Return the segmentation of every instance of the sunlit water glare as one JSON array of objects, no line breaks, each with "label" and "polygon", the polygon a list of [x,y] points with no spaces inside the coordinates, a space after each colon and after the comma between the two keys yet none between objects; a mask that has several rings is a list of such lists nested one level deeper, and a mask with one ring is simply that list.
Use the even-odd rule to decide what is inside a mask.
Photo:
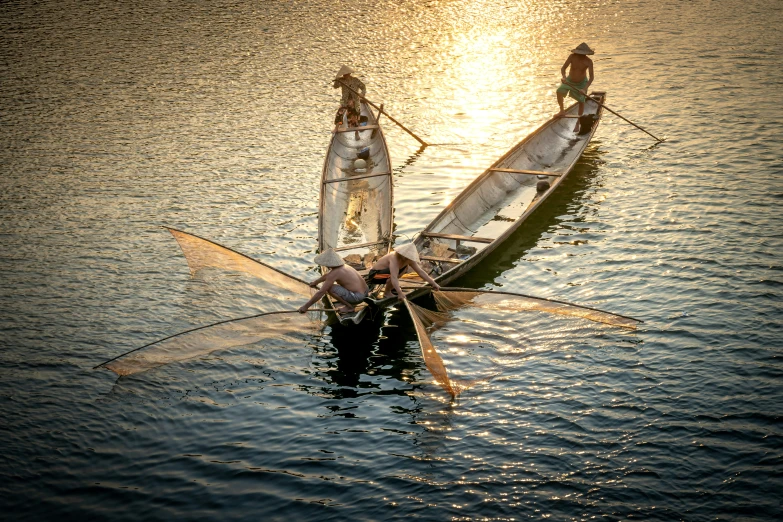
[{"label": "sunlit water glare", "polygon": [[[1,505],[14,519],[221,520],[380,520],[409,517],[431,520],[607,519],[686,520],[770,520],[782,518],[781,268],[783,181],[780,30],[783,12],[778,1],[612,2],[321,2],[10,2],[0,4],[0,327]],[[590,148],[565,184],[509,242],[458,284],[567,300],[645,319],[636,332],[535,313],[471,312],[432,335],[448,367],[458,378],[486,378],[452,402],[426,372],[410,320],[401,308],[354,330],[334,328],[232,349],[125,378],[91,367],[122,352],[199,324],[298,305],[246,276],[216,274],[192,278],[177,245],[161,225],[177,227],[223,243],[304,279],[314,279],[319,176],[338,97],[329,80],[343,62],[356,67],[370,98],[434,146],[425,148],[383,118],[394,170],[396,235],[410,239],[485,168],[554,113],[560,65],[582,40],[595,48],[596,89],[608,91],[607,105],[667,141],[658,146],[646,135],[607,113]]]}]

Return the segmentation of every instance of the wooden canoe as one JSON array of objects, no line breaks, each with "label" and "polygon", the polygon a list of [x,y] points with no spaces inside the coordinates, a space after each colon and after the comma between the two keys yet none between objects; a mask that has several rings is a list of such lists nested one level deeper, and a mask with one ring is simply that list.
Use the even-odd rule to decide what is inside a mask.
[{"label": "wooden canoe", "polygon": [[[350,264],[359,270],[367,269],[379,257],[388,253],[391,243],[393,212],[393,195],[391,163],[387,145],[376,115],[366,103],[362,102],[362,126],[350,128],[344,123],[336,128],[329,145],[322,172],[318,227],[318,245],[319,253],[332,248]],[[354,313],[336,315],[342,324],[359,323],[366,312],[365,304]],[[335,308],[341,305],[327,296],[330,305]],[[364,158],[366,166],[357,165],[356,159]],[[321,267],[324,274],[328,269]]]},{"label": "wooden canoe", "polygon": [[[604,109],[590,99],[605,103],[606,92],[593,92],[586,101],[584,115],[594,115],[594,124],[589,132],[578,136],[573,130],[578,110],[578,103],[566,109],[566,117],[553,117],[512,148],[476,179],[460,194],[413,240],[422,260],[422,267],[443,287],[468,271],[504,242],[559,186],[572,170],[594,135]],[[409,289],[408,298],[413,299],[430,291],[430,287],[403,278],[400,283],[404,289]],[[375,303],[382,308],[397,303],[397,297],[385,297]]]}]

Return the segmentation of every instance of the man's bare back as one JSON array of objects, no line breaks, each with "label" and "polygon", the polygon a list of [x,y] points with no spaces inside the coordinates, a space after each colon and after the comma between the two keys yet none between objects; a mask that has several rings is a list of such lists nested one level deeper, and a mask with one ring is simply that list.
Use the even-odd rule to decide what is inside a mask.
[{"label": "man's bare back", "polygon": [[338,284],[344,288],[353,292],[365,292],[368,288],[366,283],[360,274],[353,268],[347,265],[343,265],[343,266],[332,268],[328,274],[327,279],[331,279],[334,283]]}]

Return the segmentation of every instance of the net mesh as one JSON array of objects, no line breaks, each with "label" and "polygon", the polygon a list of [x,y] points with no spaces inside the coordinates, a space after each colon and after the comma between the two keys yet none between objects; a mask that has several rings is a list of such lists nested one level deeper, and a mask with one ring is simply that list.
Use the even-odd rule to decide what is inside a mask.
[{"label": "net mesh", "polygon": [[448,314],[432,311],[421,307],[406,300],[405,303],[411,315],[422,352],[426,367],[433,376],[436,382],[454,398],[464,391],[478,383],[486,381],[492,377],[469,380],[458,380],[449,377],[446,367],[431,339],[430,332],[445,325],[450,319]]},{"label": "net mesh", "polygon": [[250,317],[226,321],[182,332],[147,345],[100,365],[122,376],[140,373],[163,365],[186,360],[209,354],[213,352],[250,344],[269,339],[277,339],[293,333],[316,333],[321,326],[321,322],[313,318],[315,314],[301,314],[297,312],[271,312]]},{"label": "net mesh", "polygon": [[482,291],[473,291],[468,289],[452,290],[433,291],[432,293],[439,310],[444,311],[456,310],[466,305],[485,309],[516,312],[523,311],[541,311],[560,315],[585,318],[593,321],[631,329],[635,329],[641,321],[635,319],[577,305],[527,296],[519,294]]},{"label": "net mesh", "polygon": [[431,312],[405,300],[405,304],[411,315],[419,342],[426,367],[433,376],[437,384],[447,391],[452,397],[456,397],[460,391],[453,386],[441,357],[438,353],[431,341],[425,325],[435,312]]},{"label": "net mesh", "polygon": [[200,270],[207,268],[217,268],[225,270],[243,272],[255,276],[280,288],[286,289],[307,297],[311,296],[312,291],[307,283],[233,250],[197,236],[174,229],[167,228],[177,241],[182,250],[192,274],[196,274]]}]

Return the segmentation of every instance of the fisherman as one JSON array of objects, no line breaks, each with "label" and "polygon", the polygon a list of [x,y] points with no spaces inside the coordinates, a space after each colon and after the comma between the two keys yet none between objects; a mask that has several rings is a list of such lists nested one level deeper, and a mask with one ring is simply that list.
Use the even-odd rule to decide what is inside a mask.
[{"label": "fisherman", "polygon": [[[561,69],[562,83],[557,90],[557,100],[561,111],[556,116],[561,117],[565,115],[564,104],[564,96],[567,94],[579,102],[578,109],[578,113],[580,117],[583,115],[584,109],[585,97],[587,90],[594,80],[593,61],[587,56],[595,53],[587,44],[583,42],[576,48],[572,50],[570,55],[564,64]],[[573,132],[579,132],[580,126],[580,121],[578,118]],[[569,74],[566,77],[566,69],[570,66]]]},{"label": "fisherman", "polygon": [[361,111],[361,101],[366,93],[366,88],[364,83],[358,78],[351,76],[355,71],[344,64],[339,70],[334,81],[333,88],[342,87],[341,105],[337,112],[335,119],[335,124],[339,126],[342,122],[343,115],[347,113],[348,127],[359,127]]},{"label": "fisherman", "polygon": [[366,277],[369,284],[385,284],[384,291],[384,295],[389,295],[390,291],[400,299],[405,299],[405,295],[401,289],[399,283],[399,276],[409,267],[426,281],[436,290],[440,290],[440,286],[420,267],[420,259],[416,248],[413,243],[408,243],[397,248],[379,259],[372,267]]},{"label": "fisherman", "polygon": [[329,272],[312,282],[310,286],[316,288],[318,284],[323,283],[320,289],[311,297],[309,301],[298,309],[299,313],[304,313],[315,303],[328,293],[332,297],[344,305],[336,310],[341,313],[355,312],[355,305],[360,303],[369,293],[369,287],[360,274],[353,268],[345,263],[343,259],[331,248],[313,258],[316,264],[330,268]]}]

